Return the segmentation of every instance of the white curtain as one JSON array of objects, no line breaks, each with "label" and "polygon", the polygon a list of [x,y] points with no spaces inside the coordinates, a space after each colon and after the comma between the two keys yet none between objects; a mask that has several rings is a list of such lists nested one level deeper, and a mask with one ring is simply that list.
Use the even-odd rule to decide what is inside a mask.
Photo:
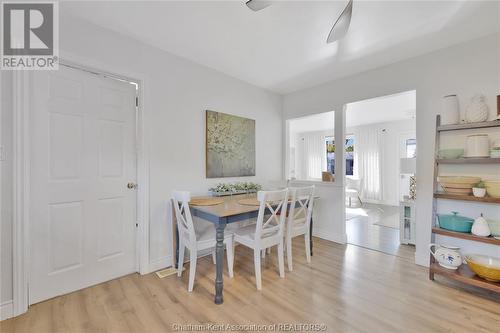
[{"label": "white curtain", "polygon": [[299,144],[301,148],[300,160],[301,168],[301,178],[308,180],[317,180],[322,178],[322,171],[326,171],[326,148],[325,135],[322,133],[308,133],[300,136],[299,140],[300,140]]},{"label": "white curtain", "polygon": [[379,129],[375,128],[363,128],[363,130],[357,131],[355,134],[355,138],[356,142],[354,152],[355,176],[361,180],[362,188],[362,194],[365,199],[378,200],[382,200],[383,195],[382,191],[381,172],[381,146],[382,137]]}]

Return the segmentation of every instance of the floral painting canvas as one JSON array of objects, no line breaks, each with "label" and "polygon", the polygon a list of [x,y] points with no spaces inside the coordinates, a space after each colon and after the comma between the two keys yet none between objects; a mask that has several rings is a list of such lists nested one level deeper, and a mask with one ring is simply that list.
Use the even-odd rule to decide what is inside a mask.
[{"label": "floral painting canvas", "polygon": [[255,176],[255,120],[218,112],[206,110],[206,172],[207,178]]}]

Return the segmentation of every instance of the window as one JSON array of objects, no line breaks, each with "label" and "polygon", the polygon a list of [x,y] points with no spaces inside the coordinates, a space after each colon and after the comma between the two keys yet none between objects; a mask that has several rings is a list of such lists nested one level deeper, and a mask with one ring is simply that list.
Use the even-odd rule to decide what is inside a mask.
[{"label": "window", "polygon": [[406,142],[406,158],[412,158],[416,157],[416,139],[407,139]]},{"label": "window", "polygon": [[[346,168],[346,175],[353,175],[354,167],[354,147],[355,139],[353,135],[346,135],[345,146]],[[327,137],[325,141],[326,143],[326,150],[327,170],[333,174],[335,174],[335,142],[333,137]]]},{"label": "window", "polygon": [[287,120],[288,143],[286,160],[287,166],[287,178],[293,180],[317,181],[321,182],[323,178],[323,172],[327,171],[327,157],[325,153],[325,141],[327,137],[333,140],[334,134],[334,111],[322,113]]}]

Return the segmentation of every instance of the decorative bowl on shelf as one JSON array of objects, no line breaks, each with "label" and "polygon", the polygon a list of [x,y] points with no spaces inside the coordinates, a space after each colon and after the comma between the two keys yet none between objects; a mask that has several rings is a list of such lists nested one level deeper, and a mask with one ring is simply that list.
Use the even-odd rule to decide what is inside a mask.
[{"label": "decorative bowl on shelf", "polygon": [[443,159],[457,159],[463,156],[464,152],[464,149],[442,149],[438,151],[438,158]]},{"label": "decorative bowl on shelf", "polygon": [[489,219],[487,219],[488,225],[492,236],[495,237],[500,237],[500,221],[493,220]]},{"label": "decorative bowl on shelf", "polygon": [[487,280],[492,282],[496,282],[500,281],[500,258],[497,258],[489,256],[474,254],[469,254],[465,256],[465,261],[471,270],[479,276]]},{"label": "decorative bowl on shelf", "polygon": [[500,198],[500,180],[486,180],[485,182],[486,190],[488,195],[494,198]]},{"label": "decorative bowl on shelf", "polygon": [[472,189],[474,185],[481,181],[481,177],[459,176],[438,176],[437,180],[445,192],[450,194],[463,195],[469,195],[472,193]]},{"label": "decorative bowl on shelf", "polygon": [[452,231],[464,233],[470,233],[474,222],[474,220],[470,218],[465,217],[458,215],[458,212],[452,212],[452,214],[438,214],[438,222],[440,228]]}]

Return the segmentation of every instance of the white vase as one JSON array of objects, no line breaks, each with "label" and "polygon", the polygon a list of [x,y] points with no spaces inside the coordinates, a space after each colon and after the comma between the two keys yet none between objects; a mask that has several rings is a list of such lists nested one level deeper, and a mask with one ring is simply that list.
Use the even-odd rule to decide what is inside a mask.
[{"label": "white vase", "polygon": [[460,119],[459,104],[458,99],[456,95],[447,95],[442,98],[442,105],[440,114],[441,118],[441,125],[445,125],[458,124]]},{"label": "white vase", "polygon": [[488,116],[489,110],[487,105],[485,102],[485,96],[481,94],[477,94],[472,97],[469,105],[467,106],[465,115],[467,122],[471,123],[478,122],[483,122],[488,120]]},{"label": "white vase", "polygon": [[481,216],[475,219],[471,231],[472,234],[479,236],[488,237],[491,233],[487,220],[483,217],[482,213]]},{"label": "white vase", "polygon": [[485,196],[486,194],[486,189],[484,188],[479,188],[473,187],[472,190],[473,190],[473,194],[475,197],[479,197],[480,198]]}]

